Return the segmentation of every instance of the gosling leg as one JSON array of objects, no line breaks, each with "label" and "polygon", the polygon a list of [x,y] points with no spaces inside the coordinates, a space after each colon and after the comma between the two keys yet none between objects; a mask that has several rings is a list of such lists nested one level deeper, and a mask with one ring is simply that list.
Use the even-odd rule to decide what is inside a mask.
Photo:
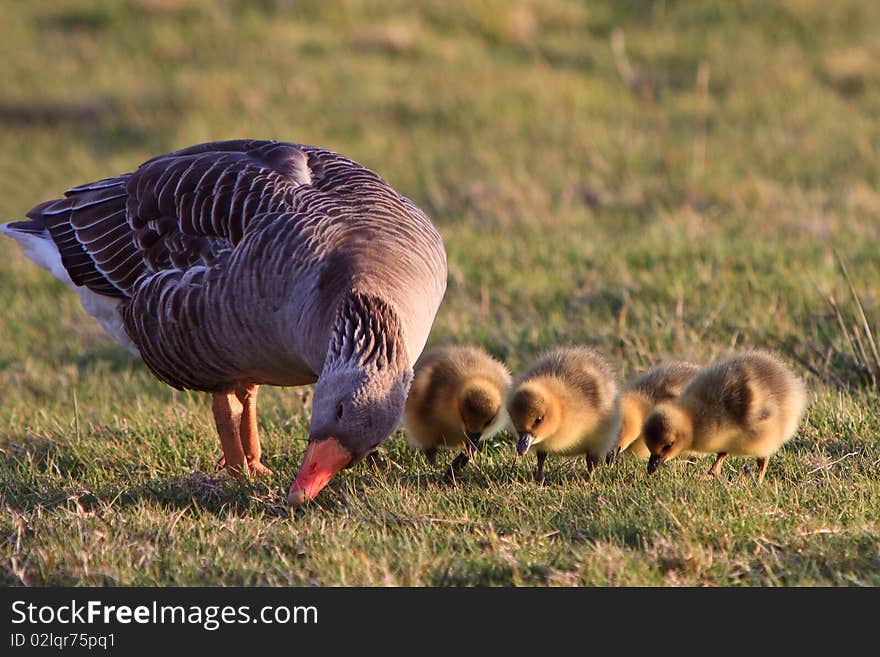
[{"label": "gosling leg", "polygon": [[593,473],[595,469],[599,463],[599,459],[591,454],[586,454],[586,458],[587,474],[588,478],[591,478]]},{"label": "gosling leg", "polygon": [[471,456],[468,449],[465,449],[457,455],[455,459],[451,463],[449,467],[451,471],[457,474],[469,463]]},{"label": "gosling leg", "polygon": [[756,459],[759,470],[757,476],[757,480],[759,484],[763,482],[768,465],[769,461],[769,457],[760,457]]},{"label": "gosling leg", "polygon": [[709,477],[719,477],[721,473],[722,464],[729,454],[726,452],[719,452],[716,460],[709,472]]},{"label": "gosling leg", "polygon": [[536,482],[540,483],[544,481],[544,471],[543,473],[544,466],[547,456],[547,452],[536,452],[537,462],[536,470],[534,474]]}]

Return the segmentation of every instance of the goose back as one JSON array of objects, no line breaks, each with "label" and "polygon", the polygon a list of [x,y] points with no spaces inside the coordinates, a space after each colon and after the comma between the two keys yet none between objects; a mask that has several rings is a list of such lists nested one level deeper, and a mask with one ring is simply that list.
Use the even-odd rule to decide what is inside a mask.
[{"label": "goose back", "polygon": [[446,287],[446,258],[441,238],[425,214],[375,173],[334,152],[310,146],[270,141],[237,140],[202,144],[151,159],[134,172],[75,187],[63,198],[40,204],[28,213],[29,220],[8,225],[15,230],[47,236],[52,240],[73,283],[103,297],[118,300],[125,330],[154,374],[174,387],[208,390],[227,389],[238,380],[291,386],[315,381],[321,371],[335,325],[354,297],[369,316],[371,303],[377,310],[374,331],[400,330],[410,364],[422,350]]}]

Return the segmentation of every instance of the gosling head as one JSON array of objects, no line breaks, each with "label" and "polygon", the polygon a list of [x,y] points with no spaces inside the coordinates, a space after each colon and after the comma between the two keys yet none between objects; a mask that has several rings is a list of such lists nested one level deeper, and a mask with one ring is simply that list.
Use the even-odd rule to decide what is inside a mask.
[{"label": "gosling head", "polygon": [[457,400],[457,412],[463,429],[470,444],[475,446],[481,437],[498,421],[499,415],[502,411],[502,398],[501,391],[486,380],[476,379],[464,386]]},{"label": "gosling head", "polygon": [[693,440],[693,423],[689,414],[683,408],[671,403],[663,403],[655,407],[648,415],[645,421],[642,432],[645,442],[651,454],[648,463],[647,470],[649,474],[653,474],[662,463],[676,456],[689,448]]},{"label": "gosling head", "polygon": [[513,425],[518,435],[517,446],[517,455],[524,455],[532,445],[538,444],[556,432],[561,421],[561,405],[556,395],[538,382],[527,382],[518,387],[511,396],[508,403],[508,410]]}]

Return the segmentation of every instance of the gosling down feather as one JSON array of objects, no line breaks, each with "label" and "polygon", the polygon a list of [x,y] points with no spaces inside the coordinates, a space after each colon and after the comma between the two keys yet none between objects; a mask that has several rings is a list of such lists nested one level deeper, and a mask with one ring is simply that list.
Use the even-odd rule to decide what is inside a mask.
[{"label": "gosling down feather", "polygon": [[116,341],[140,356],[157,378],[176,388],[210,392],[226,468],[236,476],[264,471],[255,416],[258,385],[296,386],[316,383],[308,447],[289,497],[293,505],[313,498],[339,470],[357,462],[379,445],[400,423],[414,364],[423,348],[446,287],[446,258],[442,239],[424,213],[373,172],[336,153],[316,147],[271,141],[238,140],[201,144],[148,160],[133,172],[75,187],[62,198],[42,203],[28,212],[28,220],[0,225],[0,231],[20,242],[26,256],[76,291],[85,307]]},{"label": "gosling down feather", "polygon": [[643,373],[627,385],[621,397],[621,425],[620,434],[615,453],[625,451],[639,458],[648,458],[650,454],[641,435],[644,421],[647,415],[658,403],[676,398],[681,392],[684,386],[699,370],[699,366],[685,361],[667,361]]},{"label": "gosling down feather", "polygon": [[407,438],[411,445],[424,451],[429,462],[433,464],[438,447],[465,447],[451,465],[452,472],[456,472],[466,465],[481,439],[490,437],[502,428],[506,420],[504,399],[511,380],[510,373],[504,365],[479,348],[466,346],[448,346],[433,349],[423,354],[414,368],[414,377],[405,408],[405,422]]},{"label": "gosling down feather", "polygon": [[643,429],[644,438],[651,455],[648,464],[648,473],[654,473],[660,464],[685,450],[702,453],[716,453],[717,458],[709,474],[718,477],[723,462],[729,454],[756,457],[758,466],[757,478],[760,483],[764,478],[770,456],[794,435],[808,404],[805,385],[786,364],[771,352],[755,350],[734,355],[701,369],[686,385],[677,399],[660,403],[648,414]]},{"label": "gosling down feather", "polygon": [[522,455],[533,447],[537,456],[536,480],[543,480],[543,468],[548,452],[570,456],[586,455],[588,473],[613,448],[618,436],[620,420],[620,403],[617,380],[610,367],[601,355],[593,349],[581,347],[555,349],[537,360],[515,380],[507,401],[508,412],[517,436],[517,454]]}]

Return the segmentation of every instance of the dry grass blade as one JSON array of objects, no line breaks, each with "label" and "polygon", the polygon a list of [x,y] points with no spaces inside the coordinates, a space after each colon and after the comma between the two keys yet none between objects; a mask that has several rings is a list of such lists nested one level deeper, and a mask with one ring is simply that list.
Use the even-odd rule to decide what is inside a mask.
[{"label": "dry grass blade", "polygon": [[814,474],[820,471],[826,470],[843,461],[849,458],[860,455],[858,452],[850,452],[831,462],[814,468],[810,470],[807,474],[810,475]]},{"label": "dry grass blade", "polygon": [[835,300],[833,295],[829,294],[826,299],[834,314],[841,332],[846,338],[849,344],[856,362],[862,374],[867,374],[866,364],[849,330],[838,305]]},{"label": "dry grass blade", "polygon": [[877,381],[873,366],[869,358],[862,339],[862,334],[858,325],[854,325],[852,331],[852,337],[859,351],[859,356],[862,367],[870,381],[871,385],[876,387]]},{"label": "dry grass blade", "polygon": [[876,377],[880,375],[880,355],[878,347],[868,322],[860,296],[856,290],[844,261],[840,254],[835,252],[839,266],[847,283],[849,289],[857,308],[861,325],[865,333],[873,358],[873,369],[875,385],[876,385]]}]

